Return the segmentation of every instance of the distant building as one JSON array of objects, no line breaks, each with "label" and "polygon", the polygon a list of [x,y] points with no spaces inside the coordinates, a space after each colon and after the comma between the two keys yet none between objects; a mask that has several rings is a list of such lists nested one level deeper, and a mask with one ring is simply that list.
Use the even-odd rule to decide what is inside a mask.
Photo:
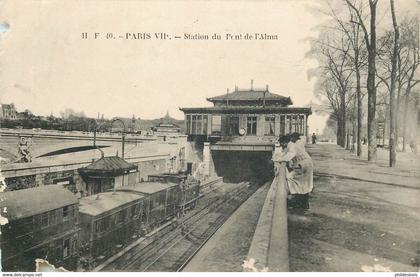
[{"label": "distant building", "polygon": [[154,132],[163,133],[180,133],[181,129],[180,127],[174,124],[170,123],[161,123],[154,127],[153,126],[153,130]]},{"label": "distant building", "polygon": [[13,103],[9,104],[1,104],[0,117],[0,119],[4,119],[13,120],[17,119],[18,114]]},{"label": "distant building", "polygon": [[2,193],[0,204],[1,215],[8,219],[8,223],[1,226],[1,258],[2,266],[4,271],[35,271],[35,259],[39,258],[47,260],[52,264],[57,267],[63,266],[66,270],[76,270],[79,239],[78,216],[78,200],[73,193],[60,186],[43,186],[41,187],[31,188],[22,190],[12,191]]},{"label": "distant building", "polygon": [[273,145],[280,135],[296,132],[306,136],[307,134],[307,120],[311,112],[311,108],[295,107],[290,107],[292,104],[290,97],[286,97],[270,92],[268,86],[264,89],[254,89],[240,90],[236,87],[234,92],[214,97],[208,98],[209,102],[213,103],[213,107],[187,108],[181,108],[185,115],[186,132],[190,140],[198,140],[212,142],[212,150],[225,150],[236,148],[241,150],[262,151],[272,150]]}]

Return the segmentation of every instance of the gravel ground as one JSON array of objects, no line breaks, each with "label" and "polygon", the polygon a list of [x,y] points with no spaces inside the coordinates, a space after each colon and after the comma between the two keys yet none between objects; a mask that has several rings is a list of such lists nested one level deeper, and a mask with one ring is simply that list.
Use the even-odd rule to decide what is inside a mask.
[{"label": "gravel ground", "polygon": [[419,157],[411,153],[398,153],[398,163],[396,168],[391,169],[387,165],[385,150],[378,149],[378,161],[370,163],[334,145],[308,145],[308,150],[314,161],[314,189],[310,199],[311,210],[303,216],[289,211],[289,245],[290,271],[299,271],[419,271],[420,245],[420,200]]}]

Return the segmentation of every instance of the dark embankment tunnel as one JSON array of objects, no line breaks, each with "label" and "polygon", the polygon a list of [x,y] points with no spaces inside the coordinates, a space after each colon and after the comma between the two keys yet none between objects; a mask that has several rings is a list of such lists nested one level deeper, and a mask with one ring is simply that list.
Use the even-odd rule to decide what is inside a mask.
[{"label": "dark embankment tunnel", "polygon": [[233,183],[245,181],[249,181],[255,184],[261,184],[273,178],[273,163],[271,162],[272,152],[244,151],[212,151],[212,156],[216,172],[218,176],[223,177],[224,182],[233,182]]}]

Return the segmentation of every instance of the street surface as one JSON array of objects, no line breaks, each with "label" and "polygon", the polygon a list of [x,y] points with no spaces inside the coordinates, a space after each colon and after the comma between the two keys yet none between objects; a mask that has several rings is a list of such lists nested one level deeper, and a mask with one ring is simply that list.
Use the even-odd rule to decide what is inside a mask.
[{"label": "street surface", "polygon": [[[412,153],[397,153],[397,167],[390,169],[388,165],[386,150],[378,149],[378,161],[368,164],[366,157],[359,158],[335,145],[327,144],[306,145],[314,163],[314,190],[311,195],[309,212],[303,215],[289,211],[289,254],[291,271],[419,271],[420,247],[420,158]],[[368,149],[363,148],[365,156]]]}]

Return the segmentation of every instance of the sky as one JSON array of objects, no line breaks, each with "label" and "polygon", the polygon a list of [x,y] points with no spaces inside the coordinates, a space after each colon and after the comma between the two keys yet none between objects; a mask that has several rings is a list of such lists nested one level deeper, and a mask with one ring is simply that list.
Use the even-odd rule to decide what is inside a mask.
[{"label": "sky", "polygon": [[[314,100],[313,93],[314,79],[308,79],[307,71],[316,66],[316,61],[304,57],[310,46],[307,38],[318,35],[316,26],[324,21],[323,16],[312,11],[318,5],[316,0],[240,1],[122,1],[100,0],[79,1],[73,0],[49,1],[3,0],[0,5],[0,103],[14,102],[20,112],[27,108],[37,115],[58,115],[67,108],[84,112],[87,116],[96,117],[98,112],[109,118],[116,116],[130,117],[134,116],[146,119],[162,117],[168,112],[175,118],[184,118],[178,107],[198,107],[211,105],[205,98],[226,93],[227,87],[232,91],[234,87],[249,88],[252,78],[255,88],[269,86],[271,92],[291,97],[295,106],[305,106]],[[106,33],[125,37],[126,33],[144,33],[165,32],[172,36],[185,34],[226,34],[265,33],[279,36],[277,40],[209,40],[205,41],[180,39],[162,40],[151,39],[147,40],[105,39]],[[309,125],[313,131],[323,129],[326,116],[312,115],[309,119]],[[419,7],[414,0],[397,0],[402,6]],[[95,32],[100,34],[99,39],[92,39]],[[84,32],[88,33],[89,39],[81,38]]]}]

